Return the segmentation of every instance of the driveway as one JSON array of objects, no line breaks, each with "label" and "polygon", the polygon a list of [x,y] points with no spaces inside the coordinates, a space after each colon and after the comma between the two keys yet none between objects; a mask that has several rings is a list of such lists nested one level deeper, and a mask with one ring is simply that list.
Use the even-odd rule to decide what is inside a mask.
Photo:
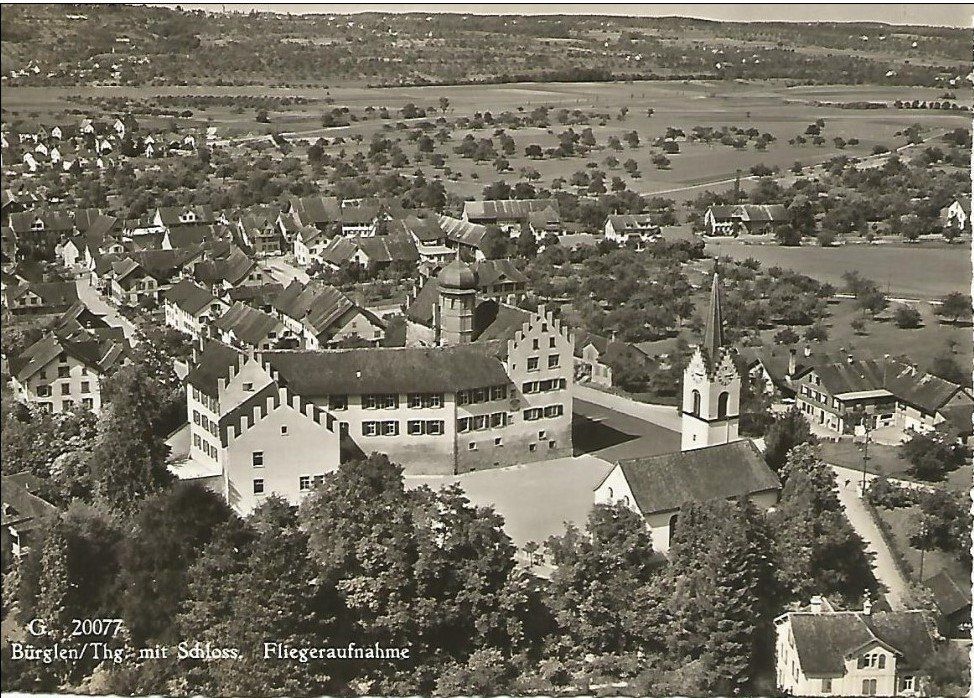
[{"label": "driveway", "polygon": [[132,344],[137,343],[135,325],[119,313],[118,309],[106,301],[90,283],[87,277],[82,277],[76,280],[76,285],[79,298],[93,313],[104,316],[105,321],[110,325],[116,327],[121,327],[127,340]]},{"label": "driveway", "polygon": [[681,419],[679,411],[675,406],[639,402],[629,398],[599,390],[583,384],[575,384],[575,398],[616,412],[620,412],[679,434],[681,430]]},{"label": "driveway", "polygon": [[871,515],[861,497],[860,483],[861,473],[839,466],[831,466],[835,472],[839,499],[849,521],[859,536],[865,541],[867,552],[873,554],[872,566],[875,576],[887,589],[885,597],[892,610],[902,610],[910,607],[909,583],[896,565],[894,555],[882,535],[877,524]]}]

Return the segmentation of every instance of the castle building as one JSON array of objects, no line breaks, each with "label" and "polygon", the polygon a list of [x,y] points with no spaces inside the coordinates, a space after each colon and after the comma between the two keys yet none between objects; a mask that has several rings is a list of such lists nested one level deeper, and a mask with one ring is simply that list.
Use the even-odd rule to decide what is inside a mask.
[{"label": "castle building", "polygon": [[378,452],[401,464],[408,475],[452,474],[572,456],[573,336],[543,305],[537,312],[501,313],[493,306],[493,320],[481,328],[476,322],[475,273],[463,262],[457,259],[439,273],[440,298],[437,306],[439,346],[375,347],[339,350],[274,350],[243,352],[212,342],[187,377],[187,407],[192,435],[188,460],[173,467],[179,477],[199,479],[224,494],[236,510],[245,515],[273,492],[296,504],[327,473],[335,470],[340,462]]},{"label": "castle building", "polygon": [[681,417],[681,450],[685,451],[734,442],[740,440],[738,430],[741,384],[741,377],[735,365],[731,354],[724,342],[721,289],[719,275],[714,273],[710,304],[703,344],[697,346],[684,372]]}]

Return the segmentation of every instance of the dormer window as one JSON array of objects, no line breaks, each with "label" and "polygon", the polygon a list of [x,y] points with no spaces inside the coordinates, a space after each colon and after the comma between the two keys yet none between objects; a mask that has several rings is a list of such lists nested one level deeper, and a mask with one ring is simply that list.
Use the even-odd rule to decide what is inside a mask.
[{"label": "dormer window", "polygon": [[186,211],[180,215],[180,221],[184,223],[195,222],[197,219],[196,214],[192,211]]},{"label": "dormer window", "polygon": [[38,218],[32,223],[31,228],[33,230],[43,230],[45,227],[43,220]]}]

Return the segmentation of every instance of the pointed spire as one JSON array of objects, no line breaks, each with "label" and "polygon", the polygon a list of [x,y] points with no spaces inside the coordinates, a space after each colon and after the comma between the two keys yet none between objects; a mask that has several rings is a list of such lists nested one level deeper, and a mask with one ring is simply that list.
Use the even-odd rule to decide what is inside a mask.
[{"label": "pointed spire", "polygon": [[707,317],[707,323],[702,348],[711,361],[715,361],[724,342],[723,321],[721,302],[721,290],[719,276],[715,264],[709,313]]}]

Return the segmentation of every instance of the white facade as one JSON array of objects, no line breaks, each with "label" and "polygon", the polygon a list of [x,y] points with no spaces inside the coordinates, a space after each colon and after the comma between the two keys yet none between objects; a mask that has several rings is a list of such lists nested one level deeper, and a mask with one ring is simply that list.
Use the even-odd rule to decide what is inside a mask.
[{"label": "white facade", "polygon": [[702,352],[698,347],[684,372],[681,420],[681,450],[686,451],[740,440],[738,431],[741,379],[729,353],[721,351],[717,366],[712,368],[708,366]]}]

